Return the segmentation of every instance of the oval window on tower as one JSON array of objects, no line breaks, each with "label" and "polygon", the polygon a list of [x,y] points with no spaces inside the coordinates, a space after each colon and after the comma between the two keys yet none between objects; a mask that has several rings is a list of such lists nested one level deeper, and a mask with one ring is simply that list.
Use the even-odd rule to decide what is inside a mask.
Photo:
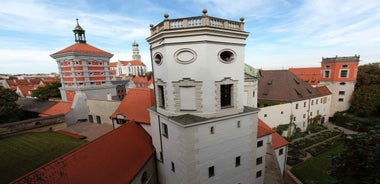
[{"label": "oval window on tower", "polygon": [[161,65],[163,60],[163,57],[161,53],[157,52],[156,54],[155,52],[154,58],[153,56],[154,61],[157,65]]},{"label": "oval window on tower", "polygon": [[225,49],[221,50],[218,54],[218,57],[221,62],[226,63],[230,63],[234,61],[236,57],[236,53],[233,50],[229,49]]},{"label": "oval window on tower", "polygon": [[194,50],[187,48],[183,48],[185,49],[181,49],[175,52],[174,55],[175,59],[178,63],[187,64],[191,63],[195,61],[197,57],[196,52]]}]

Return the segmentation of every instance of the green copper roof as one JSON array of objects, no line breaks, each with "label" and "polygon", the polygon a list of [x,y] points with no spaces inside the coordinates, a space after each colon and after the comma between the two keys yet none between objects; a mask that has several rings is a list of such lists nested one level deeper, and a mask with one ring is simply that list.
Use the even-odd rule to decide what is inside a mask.
[{"label": "green copper roof", "polygon": [[244,71],[244,73],[253,77],[259,78],[260,77],[259,70],[260,69],[256,69],[251,66],[247,64],[245,64]]}]

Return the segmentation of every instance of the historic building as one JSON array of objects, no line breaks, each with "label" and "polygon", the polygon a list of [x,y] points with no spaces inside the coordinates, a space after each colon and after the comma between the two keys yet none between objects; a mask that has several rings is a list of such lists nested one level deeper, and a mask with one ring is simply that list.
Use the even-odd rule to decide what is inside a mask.
[{"label": "historic building", "polygon": [[62,87],[60,88],[62,100],[64,101],[73,102],[72,110],[74,111],[72,119],[68,124],[76,123],[77,120],[88,120],[88,111],[86,101],[87,99],[106,100],[113,96],[117,96],[116,86],[112,85],[109,67],[109,60],[114,55],[86,43],[85,31],[79,24],[77,19],[77,24],[73,31],[75,38],[75,43],[68,47],[52,54],[51,57],[55,59],[58,65]]},{"label": "historic building", "polygon": [[110,63],[110,67],[111,73],[115,75],[116,77],[129,76],[145,76],[146,72],[146,66],[141,60],[141,56],[139,53],[139,46],[138,44],[135,40],[132,45],[132,52],[133,50],[132,60],[128,61],[124,61],[120,60],[116,62],[112,62]]},{"label": "historic building", "polygon": [[331,105],[329,117],[333,116],[335,112],[348,110],[350,106],[350,100],[355,87],[357,77],[358,67],[360,56],[356,55],[354,56],[340,57],[322,58],[321,67],[315,68],[290,68],[289,70],[303,80],[314,86],[325,86],[331,91],[332,95]]},{"label": "historic building", "polygon": [[151,24],[151,36],[146,39],[150,43],[155,83],[156,107],[150,108],[151,134],[157,155],[157,166],[160,183],[262,183],[263,171],[258,171],[255,165],[257,142],[257,117],[258,109],[251,107],[243,106],[244,100],[244,63],[245,41],[249,33],[244,31],[244,18],[237,22],[208,16],[205,9],[202,16],[177,19],[171,19],[165,14],[165,20],[155,26]]}]

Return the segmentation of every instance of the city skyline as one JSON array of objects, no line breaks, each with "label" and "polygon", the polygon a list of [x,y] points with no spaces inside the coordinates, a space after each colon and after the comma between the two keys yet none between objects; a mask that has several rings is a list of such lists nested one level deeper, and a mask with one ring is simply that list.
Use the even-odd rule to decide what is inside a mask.
[{"label": "city skyline", "polygon": [[197,16],[202,16],[202,9],[207,9],[210,16],[239,21],[240,17],[245,17],[245,31],[251,32],[246,42],[245,62],[256,68],[269,69],[286,69],[290,67],[318,67],[323,57],[347,56],[360,55],[361,64],[380,61],[380,53],[376,51],[380,45],[380,2],[372,1],[341,1],[337,0],[329,1],[256,1],[252,2],[247,0],[230,2],[226,0],[190,1],[161,2],[132,0],[127,2],[115,0],[109,1],[75,1],[71,0],[62,2],[24,0],[26,1],[10,1],[4,0],[0,9],[0,56],[0,73],[10,74],[29,73],[41,73],[58,72],[57,64],[49,55],[74,43],[73,30],[76,24],[75,18],[79,18],[80,25],[86,30],[87,43],[113,54],[111,61],[132,60],[132,44],[135,40],[139,43],[142,60],[151,71],[149,45],[145,40],[150,34],[149,25],[158,23],[164,20],[163,13],[169,13],[169,19]]}]

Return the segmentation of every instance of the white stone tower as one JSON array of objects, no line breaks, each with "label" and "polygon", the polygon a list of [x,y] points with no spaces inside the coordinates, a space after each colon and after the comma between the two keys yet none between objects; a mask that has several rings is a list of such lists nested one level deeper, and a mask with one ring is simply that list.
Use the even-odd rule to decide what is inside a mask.
[{"label": "white stone tower", "polygon": [[153,142],[158,158],[158,167],[161,183],[255,183],[256,179],[255,167],[257,123],[257,109],[243,106],[244,90],[244,63],[245,43],[248,33],[244,31],[244,18],[238,22],[207,16],[207,10],[203,10],[203,16],[175,19],[169,19],[169,15],[165,14],[165,20],[157,25],[151,25],[151,36],[146,39],[151,45],[152,64],[155,80],[155,90],[157,106],[150,109]]},{"label": "white stone tower", "polygon": [[132,45],[133,51],[132,59],[135,60],[141,61],[141,55],[139,53],[139,46],[137,42],[135,40]]}]

